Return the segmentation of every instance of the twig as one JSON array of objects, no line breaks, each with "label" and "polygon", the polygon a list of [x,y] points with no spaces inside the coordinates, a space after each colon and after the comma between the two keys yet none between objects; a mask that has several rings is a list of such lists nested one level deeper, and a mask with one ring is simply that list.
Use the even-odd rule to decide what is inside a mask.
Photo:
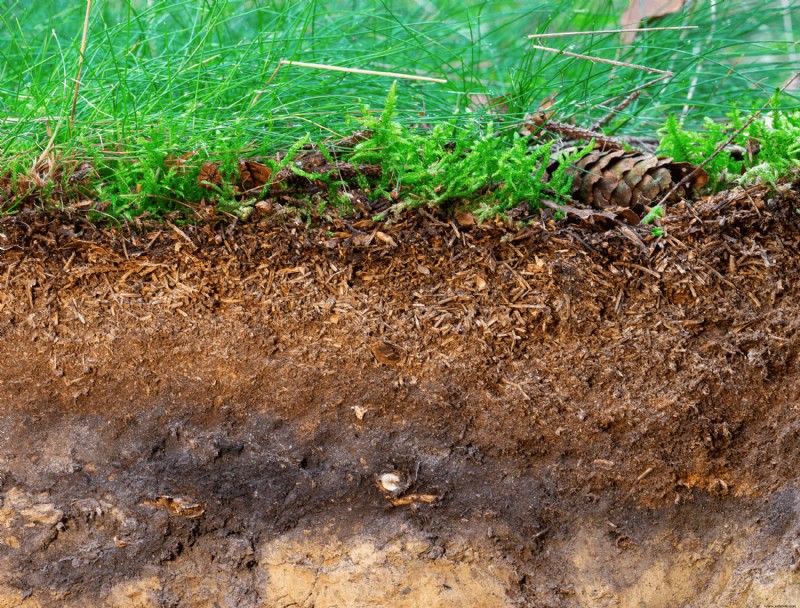
[{"label": "twig", "polygon": [[11,123],[15,124],[21,122],[46,122],[44,123],[59,121],[59,117],[56,116],[52,117],[46,116],[44,117],[29,118],[27,117],[23,118],[13,117],[5,117],[0,120],[0,124],[5,123]]},{"label": "twig", "polygon": [[[655,84],[661,81],[670,78],[675,74],[673,72],[669,72],[651,80],[646,82],[627,92],[627,96],[637,92],[638,92]],[[624,93],[612,97],[602,102],[602,104],[605,104],[615,100],[626,94]]]},{"label": "twig", "polygon": [[606,30],[577,31],[539,34],[532,34],[527,37],[531,39],[536,38],[546,38],[579,35],[607,34],[620,33],[633,33],[638,32],[661,31],[679,30],[698,29],[698,26],[676,26],[672,27],[637,28],[610,29]]},{"label": "twig", "polygon": [[610,121],[612,117],[627,108],[627,107],[640,96],[641,92],[640,90],[635,90],[628,95],[625,99],[612,109],[603,117],[594,123],[589,128],[590,131],[597,131]]},{"label": "twig", "polygon": [[439,83],[448,83],[445,79],[391,72],[387,72],[346,67],[312,63],[301,62],[281,59],[280,65],[285,65],[340,72],[372,75],[396,78]]},{"label": "twig", "polygon": [[614,60],[591,56],[538,45],[532,45],[533,48],[565,55],[586,60],[622,67],[626,67],[643,71],[660,74],[665,77],[675,75],[672,72],[635,64]]},{"label": "twig", "polygon": [[[538,45],[532,45],[534,48],[600,63],[640,70],[651,73],[660,74],[657,78],[646,82],[636,87],[627,93],[626,99],[619,105],[619,109],[613,111],[609,116],[605,117],[590,127],[589,131],[594,131],[608,121],[615,111],[620,111],[623,109],[638,97],[640,91],[661,81],[670,78],[675,74],[671,71],[667,71],[631,63],[591,56]],[[618,99],[619,95],[606,101],[605,103]]]},{"label": "twig", "polygon": [[[742,126],[738,129],[725,141],[717,146],[713,153],[706,158],[702,163],[697,166],[670,189],[667,193],[656,205],[665,205],[667,201],[697,173],[701,170],[709,163],[723,150],[733,142],[737,136],[743,132],[768,106],[772,100],[770,99],[755,112],[744,122]],[[791,79],[785,83],[779,92],[781,93],[796,79],[800,76],[800,72]]]},{"label": "twig", "polygon": [[549,132],[556,133],[570,139],[575,139],[589,141],[593,139],[602,148],[606,149],[623,150],[627,149],[625,143],[617,139],[592,130],[576,126],[553,120],[550,120],[540,123],[534,117],[531,122],[524,125],[529,128],[532,126],[543,129]]},{"label": "twig", "polygon": [[74,124],[78,97],[81,80],[82,68],[84,60],[87,41],[91,4],[91,0],[87,0],[86,11],[83,31],[80,52],[78,70],[76,78],[72,108],[70,122],[70,131],[74,130]]},{"label": "twig", "polygon": [[[658,82],[673,76],[673,72],[658,69],[631,63],[591,56],[538,45],[531,45],[536,49],[552,52],[586,60],[658,74],[658,77],[639,86],[630,91],[622,102],[607,115],[587,129],[575,127],[554,121],[548,121],[537,125],[568,137],[588,140],[593,138],[600,144],[607,148],[614,149],[625,149],[625,144],[617,139],[609,137],[597,132],[615,113],[624,109],[638,97],[641,90]],[[638,28],[630,31],[640,31],[648,29],[671,29],[669,28]],[[603,32],[613,32],[625,30],[603,30]],[[620,96],[613,97],[610,101]]]}]

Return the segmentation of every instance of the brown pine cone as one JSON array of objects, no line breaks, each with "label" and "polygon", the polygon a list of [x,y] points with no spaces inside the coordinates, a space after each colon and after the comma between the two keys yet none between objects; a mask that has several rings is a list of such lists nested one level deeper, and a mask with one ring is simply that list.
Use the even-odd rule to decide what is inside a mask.
[{"label": "brown pine cone", "polygon": [[[627,207],[638,213],[644,211],[645,206],[651,205],[667,194],[674,186],[696,168],[690,163],[674,161],[670,158],[657,156],[642,152],[626,152],[622,150],[594,150],[567,170],[574,178],[571,194],[576,201],[598,209],[613,207]],[[706,172],[701,169],[695,173],[687,184],[675,193],[675,197],[682,197],[706,184],[708,180]]]}]

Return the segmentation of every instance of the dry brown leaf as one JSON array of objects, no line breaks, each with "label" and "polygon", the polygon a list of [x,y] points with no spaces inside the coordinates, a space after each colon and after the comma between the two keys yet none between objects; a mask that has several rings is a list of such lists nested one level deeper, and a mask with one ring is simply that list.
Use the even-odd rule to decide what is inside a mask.
[{"label": "dry brown leaf", "polygon": [[374,233],[372,234],[356,234],[352,236],[352,241],[351,241],[354,246],[363,247],[369,246],[372,242],[374,238]]},{"label": "dry brown leaf", "polygon": [[536,112],[526,115],[526,120],[531,121],[529,125],[524,125],[521,134],[525,136],[528,136],[536,132],[548,121],[555,115],[555,111],[554,107],[556,102],[557,93],[551,93],[540,102]]},{"label": "dry brown leaf", "polygon": [[165,158],[165,165],[169,168],[177,168],[185,172],[185,166],[187,162],[190,158],[196,154],[194,151],[191,151],[179,157],[175,157],[174,155],[170,155]]},{"label": "dry brown leaf", "polygon": [[[70,183],[76,183],[84,181],[87,177],[93,170],[92,165],[87,162],[82,162],[74,171],[72,175],[68,178]],[[2,187],[2,178],[0,178],[0,187]]]},{"label": "dry brown leaf", "polygon": [[265,201],[260,201],[255,204],[255,208],[262,213],[267,214],[273,214],[276,210],[276,206],[272,201],[268,200],[263,200]]},{"label": "dry brown leaf", "polygon": [[628,207],[615,206],[608,208],[609,212],[615,215],[616,219],[621,222],[630,225],[638,225],[640,222],[640,216]]},{"label": "dry brown leaf", "polygon": [[240,160],[239,165],[241,183],[244,190],[251,190],[262,187],[270,182],[272,171],[268,166],[254,161]]},{"label": "dry brown leaf", "polygon": [[375,237],[382,242],[394,248],[398,246],[396,242],[392,237],[385,233],[380,231],[375,232]]},{"label": "dry brown leaf", "polygon": [[474,215],[468,212],[461,212],[456,214],[456,222],[460,228],[466,228],[471,227],[476,225],[476,221]]},{"label": "dry brown leaf", "polygon": [[487,113],[502,114],[508,114],[509,108],[506,95],[502,95],[497,97],[491,98],[487,95],[481,93],[477,94],[468,94],[468,109],[471,111],[478,111]]},{"label": "dry brown leaf", "polygon": [[605,220],[609,220],[613,223],[621,223],[622,221],[616,213],[610,211],[587,208],[580,208],[565,204],[560,204],[542,198],[541,204],[558,212],[568,215],[572,215],[586,221]]},{"label": "dry brown leaf", "polygon": [[376,223],[373,219],[363,219],[357,221],[352,224],[353,227],[359,230],[366,231],[372,230],[375,227]]},{"label": "dry brown leaf", "polygon": [[[645,21],[649,19],[661,17],[672,14],[679,11],[684,5],[686,0],[631,0],[630,4],[622,16],[620,24],[624,27],[638,27]],[[636,32],[624,32],[622,35],[623,42],[630,43],[635,39]]]},{"label": "dry brown leaf", "polygon": [[[630,228],[626,222],[631,221],[632,218],[605,210],[587,209],[583,209],[542,199],[540,202],[545,206],[562,213],[576,216],[586,221],[609,220],[615,224],[617,229],[627,238],[636,244],[642,251],[646,251],[647,248],[639,236]],[[636,216],[636,223],[638,223],[638,216]]]},{"label": "dry brown leaf", "polygon": [[555,111],[552,109],[555,105],[557,96],[557,92],[553,92],[544,98],[540,103],[537,111],[541,112],[545,112],[548,120],[553,117]]}]

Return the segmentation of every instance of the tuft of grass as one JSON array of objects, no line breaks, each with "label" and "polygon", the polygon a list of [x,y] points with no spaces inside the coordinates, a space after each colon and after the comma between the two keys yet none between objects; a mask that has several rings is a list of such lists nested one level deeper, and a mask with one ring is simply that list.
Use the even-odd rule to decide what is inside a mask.
[{"label": "tuft of grass", "polygon": [[[412,198],[407,186],[418,180],[416,196],[439,205],[444,192],[430,192],[431,176],[420,171],[413,175],[409,140],[423,132],[432,149],[421,152],[447,177],[447,196],[459,197],[478,183],[499,198],[481,201],[490,209],[504,210],[512,201],[544,194],[520,178],[527,169],[537,184],[545,154],[537,148],[523,155],[513,136],[521,119],[554,93],[556,119],[589,125],[650,76],[641,72],[533,50],[527,34],[617,27],[627,0],[580,4],[566,0],[507,0],[499,4],[478,0],[354,0],[342,3],[229,0],[123,0],[91,4],[86,51],[81,53],[86,2],[17,0],[0,6],[0,152],[6,177],[0,176],[0,209],[7,212],[25,201],[59,204],[74,185],[66,171],[48,174],[52,184],[31,189],[33,167],[42,154],[74,167],[89,161],[94,169],[79,194],[95,196],[102,213],[121,218],[168,215],[210,196],[195,185],[202,162],[213,162],[234,171],[240,157],[268,158],[306,138],[314,142],[346,135],[359,118],[361,106],[381,107],[387,82],[374,76],[325,72],[280,65],[282,59],[445,77],[447,84],[404,82],[397,84],[392,168],[382,189]],[[674,77],[648,89],[609,124],[608,132],[649,136],[673,113],[682,129],[697,130],[706,117],[718,121],[733,110],[748,113],[756,100],[785,81],[796,67],[800,21],[785,0],[743,0],[735,2],[697,3],[661,20],[658,25],[697,25],[697,30],[641,33],[633,44],[623,44],[615,34],[578,36],[553,42],[571,51],[671,70]],[[476,95],[506,96],[508,114],[502,117],[472,103]],[[442,155],[435,141],[454,141],[460,153]],[[71,120],[75,83],[82,55],[83,63],[73,125]],[[789,94],[781,100],[785,112],[798,102]],[[561,191],[555,173],[548,183],[551,191]],[[217,193],[218,200],[230,202],[230,193]],[[331,194],[341,188],[331,177]]]}]

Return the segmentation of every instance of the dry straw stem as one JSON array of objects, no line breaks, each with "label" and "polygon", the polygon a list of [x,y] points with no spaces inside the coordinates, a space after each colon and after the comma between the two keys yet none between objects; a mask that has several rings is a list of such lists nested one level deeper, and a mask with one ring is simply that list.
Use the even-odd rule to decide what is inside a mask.
[{"label": "dry straw stem", "polygon": [[537,45],[532,45],[533,48],[577,58],[621,67],[625,67],[663,75],[662,77],[668,77],[673,75],[672,72],[641,65],[587,55],[575,53],[559,49]]},{"label": "dry straw stem", "polygon": [[698,29],[698,26],[675,26],[673,27],[637,28],[610,29],[605,30],[576,31],[539,34],[532,34],[527,37],[531,39],[559,37],[579,35],[609,34],[620,33],[632,33],[656,31],[670,31],[681,30]]},{"label": "dry straw stem", "polygon": [[[712,154],[707,157],[704,161],[677,183],[674,186],[656,205],[665,205],[669,198],[673,195],[683,186],[690,181],[697,172],[701,170],[723,150],[733,142],[737,136],[741,133],[772,103],[772,99],[770,99],[749,117],[747,121],[726,140],[717,147]],[[794,81],[800,77],[800,71],[795,76],[785,83],[780,90],[780,94],[787,89]]]},{"label": "dry straw stem", "polygon": [[303,62],[282,59],[279,64],[282,65],[301,67],[331,71],[371,75],[429,82],[440,83],[447,83],[446,79],[437,78],[407,74],[363,69]]},{"label": "dry straw stem", "polygon": [[82,70],[87,42],[88,30],[91,6],[91,0],[87,0],[86,10],[78,66],[78,70],[76,78],[71,114],[70,121],[70,130],[74,129],[74,123],[77,103],[81,79]]}]

